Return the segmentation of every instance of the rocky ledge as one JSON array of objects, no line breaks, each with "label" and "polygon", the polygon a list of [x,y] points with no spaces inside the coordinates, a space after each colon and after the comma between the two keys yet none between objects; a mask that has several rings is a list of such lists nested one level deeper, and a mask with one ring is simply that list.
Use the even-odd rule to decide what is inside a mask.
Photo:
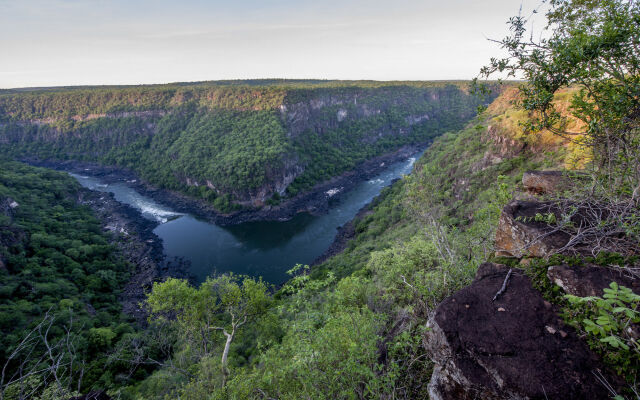
[{"label": "rocky ledge", "polygon": [[[480,267],[473,283],[445,300],[438,308],[428,323],[428,330],[424,338],[424,346],[436,365],[428,388],[431,400],[463,400],[480,399],[489,400],[562,399],[604,399],[609,397],[609,393],[596,377],[603,377],[612,385],[620,384],[619,379],[608,372],[571,327],[565,325],[552,304],[546,301],[532,285],[530,279],[519,269],[510,270],[501,264],[486,263]],[[493,300],[504,284],[508,273],[506,289]]]},{"label": "rocky ledge", "polygon": [[570,241],[570,236],[565,232],[558,230],[551,224],[545,221],[546,216],[553,215],[554,218],[561,218],[560,212],[553,202],[544,202],[515,200],[505,206],[500,217],[496,233],[495,244],[497,256],[520,257],[527,255],[534,257],[546,257],[552,255],[555,250],[563,248]]}]

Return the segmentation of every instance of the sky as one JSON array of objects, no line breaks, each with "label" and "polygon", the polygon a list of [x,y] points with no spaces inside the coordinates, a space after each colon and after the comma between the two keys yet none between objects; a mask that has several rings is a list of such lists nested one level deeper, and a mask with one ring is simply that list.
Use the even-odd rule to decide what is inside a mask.
[{"label": "sky", "polygon": [[523,7],[524,15],[539,4],[540,0],[227,0],[0,0],[0,88],[112,84],[141,84],[230,79],[284,78],[410,80],[471,79],[490,58],[501,54],[499,47],[488,39],[502,39],[508,32],[506,21]]}]

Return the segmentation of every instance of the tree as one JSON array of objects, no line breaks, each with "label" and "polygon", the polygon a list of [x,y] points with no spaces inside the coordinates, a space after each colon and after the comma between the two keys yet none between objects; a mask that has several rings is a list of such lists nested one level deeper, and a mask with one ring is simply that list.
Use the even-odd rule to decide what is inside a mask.
[{"label": "tree", "polygon": [[[58,397],[64,397],[73,393],[74,389],[80,390],[85,369],[85,360],[80,357],[78,346],[79,337],[77,323],[74,319],[73,311],[69,309],[65,314],[55,315],[48,310],[39,322],[29,331],[22,338],[17,344],[13,346],[0,370],[0,400],[6,397],[20,399],[32,398],[46,389]],[[61,328],[64,333],[56,337],[52,331],[57,329],[56,324],[64,318],[69,320],[64,322]],[[77,388],[73,388],[73,383],[77,384]]]},{"label": "tree", "polygon": [[162,283],[155,283],[147,301],[153,316],[162,318],[173,317],[189,342],[195,347],[199,346],[203,357],[211,354],[213,350],[213,332],[221,331],[226,338],[221,355],[222,387],[226,384],[229,375],[228,364],[229,349],[239,330],[248,322],[263,312],[268,306],[270,299],[267,293],[267,286],[260,280],[256,280],[247,277],[243,278],[230,274],[213,279],[209,278],[198,288],[191,286],[187,281],[171,278]]},{"label": "tree", "polygon": [[[522,96],[517,105],[531,113],[531,118],[525,127],[530,133],[545,129],[571,139],[582,141],[592,150],[597,177],[604,180],[607,190],[615,189],[616,193],[631,197],[637,202],[640,198],[640,75],[640,6],[637,0],[545,0],[548,6],[546,27],[540,40],[534,40],[533,32],[527,30],[530,19],[520,15],[509,19],[511,35],[497,42],[509,53],[507,57],[500,59],[493,58],[481,71],[481,77],[488,77],[496,73],[505,73],[509,77],[524,78],[525,82],[520,87]],[[554,96],[560,89],[576,86],[570,109],[573,115],[584,122],[586,127],[583,132],[567,132],[565,121],[554,102]]]}]

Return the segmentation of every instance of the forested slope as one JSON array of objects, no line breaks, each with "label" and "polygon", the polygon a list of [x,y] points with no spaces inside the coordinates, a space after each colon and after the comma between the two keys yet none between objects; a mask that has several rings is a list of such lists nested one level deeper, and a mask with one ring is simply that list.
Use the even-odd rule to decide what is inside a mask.
[{"label": "forested slope", "polygon": [[46,160],[73,160],[97,162],[129,169],[150,184],[206,200],[219,210],[227,212],[242,207],[259,207],[267,203],[275,206],[282,198],[308,190],[316,184],[354,168],[357,164],[405,145],[423,144],[445,131],[459,129],[474,115],[482,100],[469,94],[463,82],[416,82],[382,83],[376,82],[240,81],[139,87],[70,88],[0,94],[0,141],[2,153],[13,157]]},{"label": "forested slope", "polygon": [[35,398],[41,393],[63,384],[68,391],[87,391],[92,387],[110,387],[116,375],[128,373],[127,364],[108,362],[108,354],[119,340],[135,331],[132,317],[122,314],[122,290],[140,266],[132,265],[114,243],[115,236],[125,243],[134,242],[135,232],[107,234],[103,230],[103,223],[97,219],[93,210],[81,201],[93,195],[84,191],[74,179],[66,174],[0,159],[0,361],[2,368],[0,395],[4,398]]}]

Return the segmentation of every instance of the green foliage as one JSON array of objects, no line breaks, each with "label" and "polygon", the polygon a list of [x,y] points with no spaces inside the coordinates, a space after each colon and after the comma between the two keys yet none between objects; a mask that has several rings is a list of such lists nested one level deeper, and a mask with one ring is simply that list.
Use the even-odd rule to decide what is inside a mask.
[{"label": "green foliage", "polygon": [[[640,108],[640,52],[638,45],[640,38],[640,4],[634,1],[614,0],[593,1],[575,0],[552,0],[546,16],[547,24],[545,35],[537,42],[530,40],[534,35],[527,32],[528,20],[520,15],[509,20],[511,35],[500,42],[510,56],[502,59],[492,59],[489,66],[482,69],[481,75],[489,76],[495,72],[501,72],[513,77],[522,76],[526,82],[520,86],[522,97],[517,106],[531,114],[524,129],[535,132],[545,128],[560,135],[580,141],[592,150],[598,177],[602,180],[604,196],[640,197],[640,173],[637,168],[640,155],[637,149],[640,138],[638,115]],[[566,131],[566,121],[554,100],[554,95],[561,89],[573,86],[578,88],[571,101],[571,113],[584,123],[584,129],[578,132]]]},{"label": "green foliage", "polygon": [[190,285],[186,280],[171,278],[161,283],[154,283],[153,290],[149,294],[147,300],[151,313],[161,318],[168,313],[177,314],[177,320],[189,335],[193,333],[199,334],[204,331],[204,335],[210,335],[213,322],[218,320],[219,316],[225,314],[242,318],[255,316],[263,312],[269,303],[266,285],[260,280],[245,278],[239,282],[240,278],[233,275],[223,275],[214,279],[209,278],[197,288]]},{"label": "green foliage", "polygon": [[[223,275],[214,279],[209,278],[197,288],[190,285],[187,281],[171,278],[161,283],[154,283],[152,292],[148,294],[147,303],[151,312],[150,321],[155,323],[165,321],[169,330],[175,326],[180,337],[175,356],[183,360],[178,364],[184,364],[183,374],[192,377],[193,373],[184,371],[192,370],[200,375],[205,374],[209,388],[224,388],[229,374],[227,360],[231,344],[246,324],[254,324],[256,319],[266,313],[271,301],[267,293],[267,286],[260,280],[237,277],[233,275]],[[221,385],[217,381],[220,375],[210,370],[211,359],[218,350],[221,355]],[[220,350],[220,332],[227,338],[224,345]]]},{"label": "green foliage", "polygon": [[520,216],[515,219],[524,223],[531,222],[539,222],[544,223],[548,225],[554,225],[558,222],[555,214],[551,212],[548,212],[543,214],[537,213],[532,217],[524,217]]},{"label": "green foliage", "polygon": [[590,345],[602,355],[605,362],[615,369],[618,374],[626,378],[629,383],[635,383],[638,376],[637,366],[640,359],[640,345],[635,337],[640,321],[640,313],[638,309],[640,305],[640,296],[635,294],[631,289],[611,282],[610,287],[603,289],[604,293],[603,297],[579,297],[571,295],[564,296],[568,301],[568,306],[565,312],[565,319],[575,327],[587,333]]},{"label": "green foliage", "polygon": [[[252,201],[266,193],[268,205],[277,205],[280,200],[276,197],[285,194],[292,196],[353,168],[365,160],[395,150],[404,145],[425,143],[448,129],[458,129],[473,115],[479,99],[464,92],[457,84],[437,83],[287,83],[282,84],[250,85],[219,83],[175,87],[171,85],[140,88],[113,88],[66,90],[0,95],[0,121],[0,139],[8,143],[0,149],[0,153],[12,157],[37,157],[42,159],[90,161],[122,167],[133,171],[148,183],[204,200],[223,213],[254,205]],[[295,178],[286,189],[280,186],[287,175]],[[341,112],[347,113],[343,120],[336,115]]]},{"label": "green foliage", "polygon": [[336,311],[330,318],[319,326],[313,314],[304,313],[296,323],[289,328],[280,345],[266,352],[262,357],[263,367],[235,377],[229,383],[229,387],[226,393],[214,394],[213,398],[262,398],[258,388],[270,396],[285,399],[307,398],[312,399],[341,398],[375,398],[380,388],[380,382],[376,374],[378,370],[376,344],[379,339],[376,334],[377,325],[373,314],[367,309],[360,310]]},{"label": "green foliage", "polygon": [[[107,388],[123,384],[112,377],[123,370],[121,365],[105,366],[106,354],[123,335],[132,329],[123,315],[118,297],[131,269],[102,232],[100,224],[89,208],[78,204],[80,185],[71,177],[62,173],[28,166],[21,163],[0,160],[0,214],[4,217],[0,222],[0,279],[2,283],[0,291],[0,362],[3,366],[10,354],[24,337],[40,322],[44,314],[52,316],[48,340],[55,346],[66,334],[66,330],[70,330],[77,360],[72,371],[75,376],[83,368],[82,390],[94,387]],[[44,343],[37,343],[31,354],[35,356],[44,350]],[[8,364],[7,374],[12,373],[17,366],[15,360]],[[6,204],[14,202],[15,208],[1,208]],[[20,352],[18,358],[26,357],[26,352]]]}]

